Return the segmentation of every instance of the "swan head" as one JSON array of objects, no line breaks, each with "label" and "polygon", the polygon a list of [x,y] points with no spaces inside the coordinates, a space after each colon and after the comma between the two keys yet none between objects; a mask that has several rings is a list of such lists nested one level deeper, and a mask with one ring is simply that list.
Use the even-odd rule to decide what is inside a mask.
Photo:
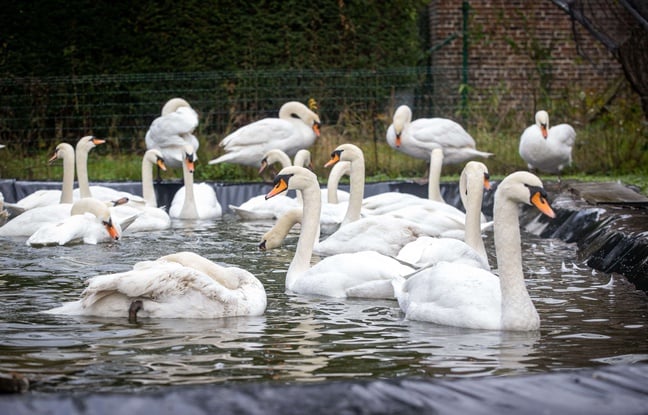
[{"label": "swan head", "polygon": [[323,167],[329,167],[334,165],[340,161],[345,161],[352,162],[361,158],[363,158],[363,153],[361,149],[356,145],[347,143],[339,146],[331,153],[331,157],[329,161]]},{"label": "swan head", "polygon": [[295,101],[291,101],[282,105],[279,112],[279,118],[285,119],[290,118],[300,119],[302,122],[311,127],[316,137],[320,137],[321,122],[319,116],[311,110],[305,105],[300,102]]},{"label": "swan head", "polygon": [[156,149],[151,149],[146,152],[144,156],[144,160],[145,160],[153,165],[157,165],[161,170],[166,171],[166,165],[164,161],[163,157],[160,151]]},{"label": "swan head", "polygon": [[177,97],[171,99],[167,101],[163,107],[161,112],[162,116],[170,114],[174,112],[179,108],[183,107],[187,107],[191,108],[190,104],[186,100],[182,98]]},{"label": "swan head", "polygon": [[406,105],[401,105],[395,110],[393,117],[393,123],[394,130],[396,137],[395,143],[396,147],[400,147],[401,143],[401,135],[405,127],[405,125],[411,122],[412,114],[411,109]]},{"label": "swan head", "polygon": [[548,135],[549,123],[549,117],[547,112],[543,110],[536,112],[535,118],[536,124],[540,129],[543,137],[546,139]]},{"label": "swan head", "polygon": [[106,142],[104,139],[100,139],[96,137],[92,136],[86,136],[82,138],[77,142],[76,146],[77,152],[81,149],[86,151],[86,152],[95,147]]},{"label": "swan head", "polygon": [[303,190],[314,184],[318,188],[317,180],[317,176],[311,171],[303,167],[297,166],[290,166],[281,170],[275,177],[273,184],[273,188],[266,194],[265,198],[266,200],[288,190]]},{"label": "swan head", "polygon": [[108,205],[106,203],[94,198],[83,198],[73,203],[70,214],[73,215],[82,215],[86,213],[90,213],[100,220],[108,233],[113,240],[118,240],[120,235],[118,228],[113,223]]},{"label": "swan head", "polygon": [[469,191],[469,182],[471,182],[483,184],[483,189],[487,190],[491,189],[489,172],[487,167],[484,163],[476,161],[469,161],[465,166],[461,174],[459,184],[462,201]]},{"label": "swan head", "polygon": [[313,170],[313,168],[310,151],[306,149],[300,149],[296,154],[294,160],[294,165],[300,166],[310,169],[308,170]]},{"label": "swan head", "polygon": [[195,162],[196,158],[195,155],[195,151],[192,145],[185,145],[183,149],[184,153],[184,162],[183,164],[187,169],[189,173],[193,174],[193,173],[195,169]]},{"label": "swan head", "polygon": [[64,159],[67,154],[72,155],[74,154],[74,149],[70,144],[66,143],[62,143],[58,144],[55,150],[53,155],[48,159],[48,164],[52,164],[55,160],[60,159]]},{"label": "swan head", "polygon": [[540,179],[532,173],[522,171],[518,171],[510,174],[500,183],[496,191],[496,199],[500,197],[505,197],[516,202],[534,206],[544,214],[552,218],[555,218],[555,213],[549,204],[547,194]]}]

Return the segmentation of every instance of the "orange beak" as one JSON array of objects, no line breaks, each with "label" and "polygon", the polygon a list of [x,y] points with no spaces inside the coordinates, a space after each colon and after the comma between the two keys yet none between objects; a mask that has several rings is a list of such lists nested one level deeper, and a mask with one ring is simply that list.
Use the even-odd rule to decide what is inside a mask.
[{"label": "orange beak", "polygon": [[335,151],[331,154],[331,158],[324,166],[324,167],[328,167],[332,166],[338,162],[339,160],[340,162],[340,153],[339,151]]},{"label": "orange beak", "polygon": [[484,173],[484,187],[486,190],[490,190],[491,188],[489,177],[488,173]]},{"label": "orange beak", "polygon": [[267,160],[265,157],[261,162],[260,169],[259,167],[258,173],[259,175],[266,169],[268,165]]},{"label": "orange beak", "polygon": [[119,234],[117,230],[112,223],[112,219],[110,219],[106,222],[104,222],[104,226],[105,226],[108,233],[113,240],[118,240],[119,238]]},{"label": "orange beak", "polygon": [[396,135],[395,144],[398,149],[401,145],[401,134],[399,133],[397,134]]},{"label": "orange beak", "polygon": [[541,124],[541,126],[540,127],[543,138],[545,138],[546,139],[548,135],[548,131],[545,124]]},{"label": "orange beak", "polygon": [[58,159],[58,151],[55,151],[53,155],[48,159],[48,164],[52,164],[54,161]]},{"label": "orange beak", "polygon": [[156,164],[161,170],[166,171],[166,166],[163,159],[159,157],[158,156],[156,163]]},{"label": "orange beak", "polygon": [[274,187],[266,194],[265,198],[266,200],[279,194],[287,190],[288,188],[287,176],[283,175],[276,177]]},{"label": "orange beak", "polygon": [[312,128],[315,133],[317,137],[320,137],[320,123],[316,122],[314,122]]},{"label": "orange beak", "polygon": [[195,169],[195,164],[193,160],[193,155],[188,153],[186,153],[185,162],[190,173],[193,173]]},{"label": "orange beak", "polygon": [[105,142],[105,140],[103,139],[101,139],[94,137],[92,138],[92,142],[96,145],[104,144]]},{"label": "orange beak", "polygon": [[544,214],[551,218],[555,218],[555,213],[549,204],[546,198],[542,195],[540,191],[536,191],[531,197],[531,203],[536,207]]}]

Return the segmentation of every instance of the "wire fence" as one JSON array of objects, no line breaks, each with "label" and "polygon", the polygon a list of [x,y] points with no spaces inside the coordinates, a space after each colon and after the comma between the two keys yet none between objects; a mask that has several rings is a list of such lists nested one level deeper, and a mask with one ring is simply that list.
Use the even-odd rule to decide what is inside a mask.
[{"label": "wire fence", "polygon": [[[280,106],[286,101],[297,100],[305,103],[311,98],[316,100],[319,114],[324,124],[330,125],[338,122],[345,112],[353,112],[355,116],[370,120],[390,116],[396,104],[407,103],[413,107],[415,114],[450,116],[456,115],[459,98],[458,86],[446,79],[458,79],[461,68],[446,68],[434,71],[426,66],[375,71],[261,71],[125,74],[69,77],[21,78],[0,78],[0,143],[19,143],[24,152],[31,153],[52,147],[61,140],[74,140],[88,134],[111,138],[118,149],[131,151],[141,149],[146,131],[152,120],[159,115],[162,105],[171,97],[180,96],[188,100],[200,115],[199,134],[210,139],[218,140],[232,130],[256,119],[276,115]],[[440,93],[435,90],[442,90],[443,100],[434,97]],[[450,84],[455,85],[451,94],[446,90]]]}]

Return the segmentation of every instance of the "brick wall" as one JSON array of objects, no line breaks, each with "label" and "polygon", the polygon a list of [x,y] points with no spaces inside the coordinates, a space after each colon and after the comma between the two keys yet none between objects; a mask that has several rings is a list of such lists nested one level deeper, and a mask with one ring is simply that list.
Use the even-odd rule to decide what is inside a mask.
[{"label": "brick wall", "polygon": [[[557,100],[584,93],[602,94],[624,76],[621,67],[601,44],[576,23],[576,34],[579,39],[578,45],[586,57],[579,56],[570,17],[549,0],[525,1],[490,0],[470,0],[469,5],[468,34],[468,67],[469,105],[478,107],[497,105],[500,112],[514,111],[533,114],[538,106],[546,106],[547,99]],[[434,101],[436,115],[448,116],[456,113],[460,105],[460,94],[463,53],[463,0],[431,0],[429,8],[432,54]],[[547,92],[548,97],[543,97],[543,90]]]}]

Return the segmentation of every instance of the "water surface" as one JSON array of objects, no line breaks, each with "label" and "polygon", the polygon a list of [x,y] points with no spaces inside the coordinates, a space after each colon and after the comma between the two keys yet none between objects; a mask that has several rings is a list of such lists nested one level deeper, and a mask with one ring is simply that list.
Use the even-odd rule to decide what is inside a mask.
[{"label": "water surface", "polygon": [[[172,230],[140,234],[127,234],[115,244],[35,248],[24,245],[24,238],[0,239],[0,305],[0,372],[17,371],[33,380],[32,389],[42,391],[84,390],[105,391],[149,389],[169,385],[259,381],[308,382],[354,378],[433,377],[470,377],[535,373],[620,363],[648,362],[648,303],[646,295],[620,277],[595,272],[578,261],[575,245],[523,234],[524,263],[529,290],[541,317],[542,327],[539,333],[506,333],[452,328],[404,320],[396,301],[318,298],[284,293],[284,277],[297,241],[292,233],[283,249],[263,253],[256,248],[261,235],[271,226],[270,222],[240,222],[228,215],[222,220],[203,222],[175,222]],[[190,250],[218,262],[245,267],[263,282],[269,297],[265,316],[206,320],[184,319],[153,320],[141,319],[136,325],[120,319],[54,316],[40,312],[78,298],[86,279],[97,274],[126,271],[139,260],[150,260],[180,250]],[[485,241],[493,258],[492,232]]]}]

